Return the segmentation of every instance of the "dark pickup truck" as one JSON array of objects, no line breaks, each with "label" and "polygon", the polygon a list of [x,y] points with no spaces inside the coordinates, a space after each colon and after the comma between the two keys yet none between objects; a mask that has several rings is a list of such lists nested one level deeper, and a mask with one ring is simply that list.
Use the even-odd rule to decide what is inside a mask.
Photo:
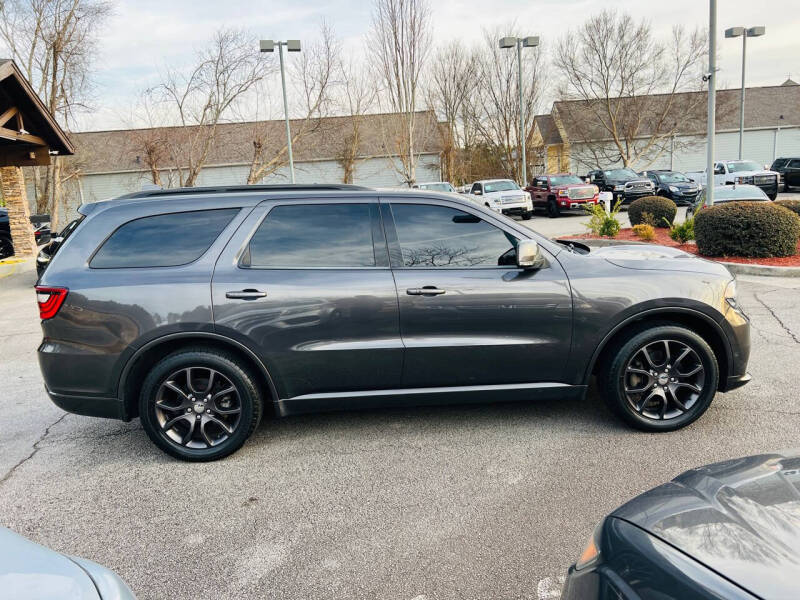
[{"label": "dark pickup truck", "polygon": [[601,191],[613,192],[615,202],[621,199],[624,206],[641,197],[653,195],[655,191],[653,183],[646,177],[641,176],[630,168],[616,168],[590,171],[588,175],[590,182],[598,186]]}]

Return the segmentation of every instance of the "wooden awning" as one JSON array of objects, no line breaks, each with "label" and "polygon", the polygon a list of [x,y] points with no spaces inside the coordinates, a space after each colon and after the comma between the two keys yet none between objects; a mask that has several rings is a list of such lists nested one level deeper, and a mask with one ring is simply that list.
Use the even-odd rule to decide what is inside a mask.
[{"label": "wooden awning", "polygon": [[0,59],[0,166],[28,166],[49,164],[51,152],[61,155],[74,155],[74,148],[67,136],[41,101],[12,60]]}]

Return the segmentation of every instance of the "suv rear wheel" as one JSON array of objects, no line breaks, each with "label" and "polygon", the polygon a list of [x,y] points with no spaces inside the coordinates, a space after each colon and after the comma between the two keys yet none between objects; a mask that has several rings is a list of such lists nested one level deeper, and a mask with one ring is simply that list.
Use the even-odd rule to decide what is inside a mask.
[{"label": "suv rear wheel", "polygon": [[262,412],[262,401],[255,378],[239,364],[235,356],[211,349],[195,348],[175,352],[165,357],[153,367],[144,382],[139,401],[139,413],[143,427],[153,442],[170,455],[187,461],[210,461],[229,455],[240,448],[258,425]]},{"label": "suv rear wheel", "polygon": [[636,428],[647,431],[669,431],[681,428],[696,420],[706,411],[717,391],[719,374],[718,364],[712,349],[703,339],[691,330],[675,325],[651,326],[632,335],[614,350],[610,360],[600,374],[599,381],[601,392],[610,408],[626,422]]}]

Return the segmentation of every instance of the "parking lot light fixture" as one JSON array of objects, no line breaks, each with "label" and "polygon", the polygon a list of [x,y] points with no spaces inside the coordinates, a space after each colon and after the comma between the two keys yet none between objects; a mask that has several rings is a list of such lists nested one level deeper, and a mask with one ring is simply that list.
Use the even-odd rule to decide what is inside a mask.
[{"label": "parking lot light fixture", "polygon": [[522,56],[521,51],[523,47],[535,47],[539,45],[539,36],[529,36],[522,38],[509,36],[499,39],[499,45],[502,50],[516,46],[517,50],[518,68],[519,117],[520,152],[522,184],[524,188],[527,184],[527,176],[526,161],[527,163],[524,123],[525,117],[523,103],[522,80]]},{"label": "parking lot light fixture", "polygon": [[765,35],[765,26],[755,26],[750,28],[740,27],[733,27],[725,30],[725,37],[728,38],[742,37],[742,79],[740,101],[740,119],[739,138],[738,159],[743,159],[743,140],[744,118],[745,90],[746,50],[746,41],[748,37],[759,37]]},{"label": "parking lot light fixture", "polygon": [[274,52],[275,46],[278,46],[282,87],[283,100],[285,117],[285,123],[287,142],[287,151],[290,171],[291,183],[295,184],[295,177],[292,146],[288,108],[283,51],[284,46],[290,52],[301,52],[301,40],[295,40],[277,41],[271,40],[260,40],[260,52]]}]

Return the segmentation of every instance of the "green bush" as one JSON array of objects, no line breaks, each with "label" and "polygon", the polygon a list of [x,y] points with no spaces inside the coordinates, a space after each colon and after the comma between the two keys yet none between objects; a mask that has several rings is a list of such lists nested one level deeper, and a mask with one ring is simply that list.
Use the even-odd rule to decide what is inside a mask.
[{"label": "green bush", "polygon": [[786,199],[784,200],[779,200],[775,201],[775,204],[779,205],[792,211],[800,216],[800,200],[794,200]]},{"label": "green bush", "polygon": [[619,233],[621,226],[619,221],[616,217],[621,207],[621,200],[618,200],[609,214],[605,211],[605,207],[601,204],[584,205],[584,208],[591,217],[589,221],[585,226],[596,235],[614,238]]},{"label": "green bush", "polygon": [[673,224],[670,228],[670,237],[674,240],[684,245],[686,242],[695,238],[695,230],[694,228],[695,224],[693,215],[687,215],[687,217],[683,223],[679,224]]},{"label": "green bush", "polygon": [[694,221],[695,236],[699,253],[706,256],[735,256],[760,258],[793,256],[797,251],[797,244],[800,237],[800,217],[786,208],[772,202],[729,202],[698,211]]},{"label": "green bush", "polygon": [[669,228],[673,222],[677,212],[677,205],[670,199],[658,196],[647,196],[636,200],[631,203],[628,209],[628,216],[632,225],[635,225],[643,223],[650,224],[656,227]]}]

